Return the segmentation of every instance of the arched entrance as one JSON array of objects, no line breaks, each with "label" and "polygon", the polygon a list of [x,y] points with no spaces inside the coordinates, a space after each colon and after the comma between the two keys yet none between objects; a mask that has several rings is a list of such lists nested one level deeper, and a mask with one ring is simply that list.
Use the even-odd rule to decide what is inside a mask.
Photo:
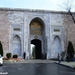
[{"label": "arched entrance", "polygon": [[[45,42],[47,40],[45,39],[45,24],[44,24],[44,21],[40,18],[38,17],[33,18],[30,23],[30,44],[34,44],[36,49],[36,53],[35,54],[36,54],[36,59],[41,59],[41,58],[45,58],[45,54],[46,54],[46,48],[45,45],[46,45],[46,42]],[[30,50],[30,53],[31,53],[31,50]],[[32,57],[30,56],[30,57]],[[34,39],[34,40],[33,39]],[[31,55],[31,54],[30,54]]]},{"label": "arched entrance", "polygon": [[19,56],[21,56],[21,41],[19,36],[17,34],[15,37],[14,35],[13,42],[13,56],[15,54]]},{"label": "arched entrance", "polygon": [[[45,48],[46,44],[45,39],[46,41],[45,36],[45,26],[44,22],[41,18],[37,17],[36,17],[32,19],[30,23],[30,44],[34,44],[35,46],[36,51],[35,54],[36,54],[35,59],[39,59],[46,58],[45,56],[46,52],[46,46]],[[31,51],[29,52],[31,53]],[[30,50],[31,50],[31,49],[30,48]],[[30,54],[30,55],[31,55],[32,54]]]},{"label": "arched entrance", "polygon": [[[35,51],[37,51],[36,54],[36,59],[42,59],[40,58],[45,59],[46,57],[46,51],[47,53],[46,49],[47,51],[46,46],[46,41],[45,30],[45,26],[44,22],[41,18],[37,17],[36,17],[32,19],[30,23],[30,38],[29,36],[30,42],[29,40],[30,44],[34,44],[35,45],[37,50]],[[31,48],[29,52],[30,54],[30,59],[31,57]],[[34,41],[31,40],[35,39],[34,40]],[[32,42],[31,43],[31,41],[32,41]],[[38,44],[38,45],[37,46],[37,44]],[[31,47],[31,46],[30,45],[30,47]],[[39,55],[38,56],[38,54],[39,54]]]},{"label": "arched entrance", "polygon": [[31,41],[32,42],[30,43],[35,45],[35,49],[34,54],[35,52],[34,56],[35,54],[35,59],[41,59],[42,57],[42,50],[41,41],[37,39],[35,39]]}]

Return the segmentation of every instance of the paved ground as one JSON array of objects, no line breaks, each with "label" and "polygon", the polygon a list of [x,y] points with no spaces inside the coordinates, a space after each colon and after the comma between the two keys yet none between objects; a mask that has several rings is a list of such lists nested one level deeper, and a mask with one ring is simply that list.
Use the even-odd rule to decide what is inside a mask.
[{"label": "paved ground", "polygon": [[[58,63],[58,61],[46,60],[25,60],[16,62],[14,61],[10,61],[6,60],[8,61],[4,61],[4,63],[55,63],[53,62]],[[70,67],[75,68],[75,62],[68,62],[64,61],[66,62],[62,61],[61,62],[60,64],[65,65]]]},{"label": "paved ground", "polygon": [[[75,70],[61,65],[53,63],[4,63],[4,65],[2,66],[0,66],[0,75],[71,75],[75,75]],[[4,73],[5,73],[6,74],[4,74]]]},{"label": "paved ground", "polygon": [[26,60],[15,62],[16,61],[12,61],[8,60],[10,61],[7,60],[3,62],[6,63],[54,63],[54,61],[50,60]]},{"label": "paved ground", "polygon": [[[54,62],[58,63],[58,61],[46,60],[25,60],[16,62],[14,61],[10,61],[7,60],[3,62],[6,63],[54,63]],[[68,66],[75,67],[75,62],[68,62],[64,61],[66,62],[62,61],[61,62],[60,64],[67,65]]]},{"label": "paved ground", "polygon": [[[62,61],[61,62],[60,64],[63,65],[73,68],[75,68],[75,62],[68,62],[64,61],[66,62]],[[58,63],[58,61],[55,61],[55,63]]]},{"label": "paved ground", "polygon": [[[4,61],[4,62],[3,66],[0,66],[0,75],[75,75],[75,70],[71,68],[67,67],[57,64],[56,63],[58,63],[58,61],[44,60],[25,60],[23,61],[17,62],[13,61],[15,62],[9,61]],[[59,63],[62,64],[70,66],[73,65],[74,67],[75,63],[75,62],[68,62],[70,63],[64,62]],[[57,62],[55,63],[53,62]]]}]

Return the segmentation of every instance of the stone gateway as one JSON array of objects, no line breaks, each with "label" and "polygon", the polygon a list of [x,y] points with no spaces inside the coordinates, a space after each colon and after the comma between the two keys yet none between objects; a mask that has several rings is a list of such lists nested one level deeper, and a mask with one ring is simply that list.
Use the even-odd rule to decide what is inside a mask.
[{"label": "stone gateway", "polygon": [[[35,45],[35,52],[34,50],[35,55],[35,59],[40,59],[44,58],[46,59],[57,58],[58,54],[58,53],[62,53],[62,52],[67,50],[68,41],[71,41],[75,46],[75,25],[72,21],[72,19],[70,15],[68,13],[64,12],[47,11],[43,10],[34,10],[16,9],[0,8],[0,40],[2,43],[3,47],[4,57],[5,57],[7,53],[12,53],[12,55],[17,54],[19,58],[20,57],[23,58],[24,51],[26,53],[26,57],[24,58],[29,59],[30,59],[32,55],[31,46],[31,44]],[[73,14],[75,15],[74,12]]]}]

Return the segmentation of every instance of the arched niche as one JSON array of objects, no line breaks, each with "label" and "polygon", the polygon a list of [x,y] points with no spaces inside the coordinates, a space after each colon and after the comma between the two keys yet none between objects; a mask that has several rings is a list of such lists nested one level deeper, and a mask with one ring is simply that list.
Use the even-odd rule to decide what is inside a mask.
[{"label": "arched niche", "polygon": [[30,34],[34,34],[35,36],[35,34],[39,35],[43,35],[44,33],[44,25],[45,27],[43,20],[38,17],[37,17],[33,19],[32,20],[30,23]]},{"label": "arched niche", "polygon": [[13,38],[13,50],[12,48],[13,52],[12,50],[14,56],[14,54],[15,54],[19,56],[21,56],[21,40],[19,36],[17,35],[16,34]]},{"label": "arched niche", "polygon": [[61,41],[59,37],[60,36],[55,36],[54,38],[53,45],[52,56],[53,58],[57,58],[59,52],[60,55],[61,53],[62,49],[61,51],[62,47],[61,49],[62,45],[61,47]]}]

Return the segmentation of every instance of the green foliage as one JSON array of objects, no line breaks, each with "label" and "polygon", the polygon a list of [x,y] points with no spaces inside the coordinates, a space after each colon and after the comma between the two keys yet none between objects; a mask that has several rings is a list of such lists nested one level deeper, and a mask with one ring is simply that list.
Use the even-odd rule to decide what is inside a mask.
[{"label": "green foliage", "polygon": [[3,49],[1,41],[0,42],[0,53],[2,57],[3,55]]},{"label": "green foliage", "polygon": [[61,56],[61,60],[64,60],[64,57],[66,53],[63,51],[62,50]]},{"label": "green foliage", "polygon": [[67,53],[70,54],[68,53],[72,54],[73,53],[74,55],[74,48],[72,42],[69,41],[67,49]]},{"label": "green foliage", "polygon": [[35,57],[35,47],[34,45],[32,55],[34,59]]},{"label": "green foliage", "polygon": [[13,55],[13,58],[18,58],[18,55],[14,54],[16,55]]},{"label": "green foliage", "polygon": [[12,54],[11,53],[7,53],[6,56],[9,60],[10,59]]}]

